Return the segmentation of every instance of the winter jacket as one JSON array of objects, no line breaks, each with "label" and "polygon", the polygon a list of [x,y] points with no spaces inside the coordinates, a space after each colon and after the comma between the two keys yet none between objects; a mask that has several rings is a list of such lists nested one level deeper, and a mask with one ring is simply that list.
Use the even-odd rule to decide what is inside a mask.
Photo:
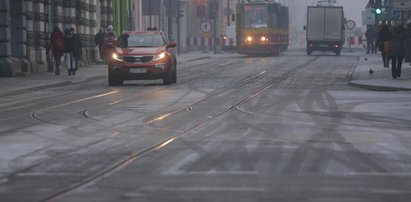
[{"label": "winter jacket", "polygon": [[378,46],[380,51],[384,52],[384,42],[389,40],[391,35],[390,30],[388,26],[388,25],[383,24],[378,33],[377,46]]},{"label": "winter jacket", "polygon": [[401,26],[394,28],[391,32],[391,36],[389,41],[390,47],[390,51],[389,49],[388,55],[394,57],[404,57],[405,53],[405,45],[406,34],[405,29]]},{"label": "winter jacket", "polygon": [[366,31],[365,35],[367,40],[367,41],[371,41],[375,40],[376,36],[376,34],[373,28],[368,28]]},{"label": "winter jacket", "polygon": [[65,47],[64,40],[64,36],[62,32],[53,32],[51,35],[50,39],[50,43],[47,49],[47,53],[51,49],[54,56],[62,56],[64,53]]}]

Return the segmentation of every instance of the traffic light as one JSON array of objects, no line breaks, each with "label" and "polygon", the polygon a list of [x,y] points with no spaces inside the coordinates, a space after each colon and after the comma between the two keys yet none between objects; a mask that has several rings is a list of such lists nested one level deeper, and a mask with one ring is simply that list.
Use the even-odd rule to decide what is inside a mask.
[{"label": "traffic light", "polygon": [[380,0],[375,0],[374,9],[373,7],[373,12],[377,15],[383,14],[381,13],[383,12],[382,1]]},{"label": "traffic light", "polygon": [[380,15],[382,12],[382,8],[376,8],[375,7],[374,12],[376,15]]},{"label": "traffic light", "polygon": [[180,9],[178,13],[178,18],[180,18],[184,16],[184,10]]}]

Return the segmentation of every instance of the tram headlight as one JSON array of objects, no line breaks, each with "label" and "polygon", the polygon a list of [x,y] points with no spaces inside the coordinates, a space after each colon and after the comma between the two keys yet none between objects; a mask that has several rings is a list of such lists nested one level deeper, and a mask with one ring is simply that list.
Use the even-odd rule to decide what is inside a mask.
[{"label": "tram headlight", "polygon": [[246,38],[246,42],[252,42],[253,40],[254,39],[250,36],[247,36]]},{"label": "tram headlight", "polygon": [[264,42],[268,41],[268,38],[264,36],[262,36],[261,39],[262,42]]}]

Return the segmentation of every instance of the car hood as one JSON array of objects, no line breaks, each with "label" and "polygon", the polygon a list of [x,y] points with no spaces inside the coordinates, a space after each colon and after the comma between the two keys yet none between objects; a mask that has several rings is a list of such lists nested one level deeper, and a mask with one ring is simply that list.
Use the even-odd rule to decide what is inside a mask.
[{"label": "car hood", "polygon": [[122,48],[116,47],[116,51],[121,55],[155,55],[165,50],[165,47],[136,47]]}]

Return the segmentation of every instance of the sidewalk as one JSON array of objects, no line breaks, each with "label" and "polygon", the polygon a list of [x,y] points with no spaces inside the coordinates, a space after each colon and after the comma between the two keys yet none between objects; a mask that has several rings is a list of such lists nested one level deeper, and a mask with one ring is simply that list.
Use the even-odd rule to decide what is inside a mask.
[{"label": "sidewalk", "polygon": [[[64,86],[72,84],[85,82],[98,79],[107,78],[107,65],[91,65],[89,66],[81,67],[75,76],[68,76],[67,71],[62,70],[59,76],[54,75],[54,73],[43,72],[39,73],[34,73],[28,76],[22,77],[0,77],[0,96],[17,94],[31,91],[54,87]],[[219,55],[214,55],[213,53],[191,52],[177,56],[178,63],[183,64],[188,62],[210,58],[215,57],[219,57]]]},{"label": "sidewalk", "polygon": [[[402,69],[401,78],[392,79],[391,68],[385,68],[384,69],[382,59],[380,53],[376,54],[363,55],[360,59],[358,63],[352,76],[352,80],[350,82],[351,85],[370,90],[383,91],[406,91],[411,90],[411,66],[407,63],[403,62]],[[371,76],[369,72],[371,68],[374,72]],[[391,61],[389,66],[391,67]]]}]

